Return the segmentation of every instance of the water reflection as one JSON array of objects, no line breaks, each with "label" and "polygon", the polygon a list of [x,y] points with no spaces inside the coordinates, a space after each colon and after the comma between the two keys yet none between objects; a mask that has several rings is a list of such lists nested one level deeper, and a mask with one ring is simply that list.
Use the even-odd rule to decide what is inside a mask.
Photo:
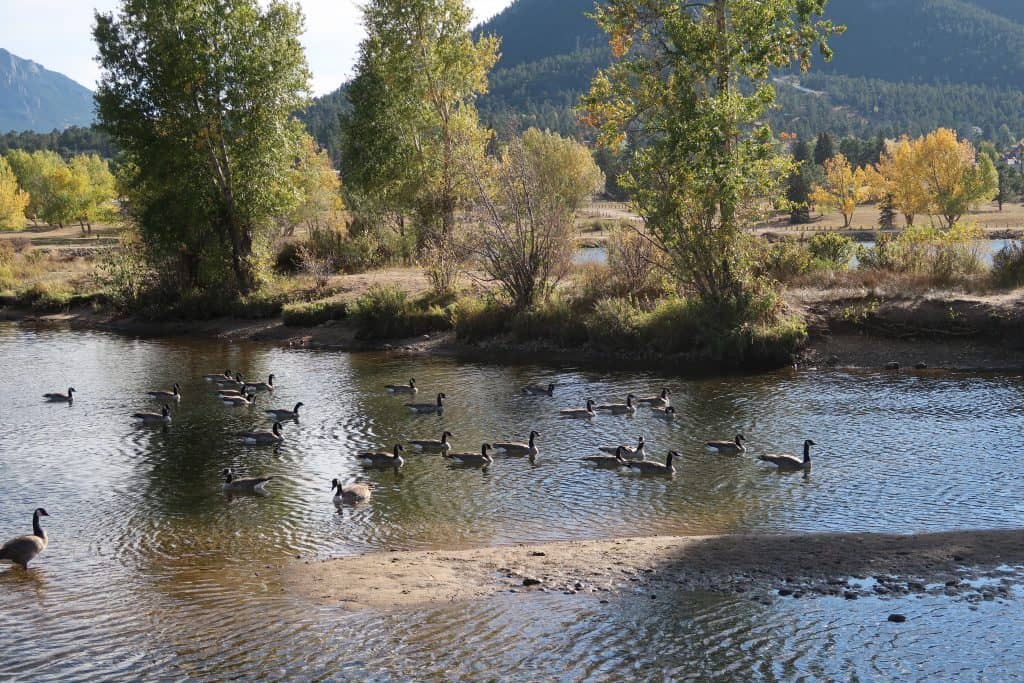
[{"label": "water reflection", "polygon": [[[0,352],[10,370],[0,386],[0,536],[22,533],[34,507],[46,506],[51,545],[30,573],[0,570],[0,652],[31,651],[21,663],[0,662],[4,676],[77,678],[120,675],[367,678],[484,677],[500,672],[566,671],[565,680],[613,680],[636,670],[646,676],[784,678],[833,671],[824,642],[797,648],[781,669],[772,664],[763,622],[785,627],[787,617],[746,603],[680,596],[665,621],[642,599],[609,622],[610,607],[543,598],[389,615],[345,615],[294,604],[263,576],[265,564],[301,558],[354,554],[369,550],[467,546],[632,535],[767,531],[871,530],[904,531],[1021,526],[1024,510],[1016,483],[1024,466],[1011,448],[1024,425],[1021,379],[1011,376],[789,372],[757,377],[684,381],[660,374],[457,363],[451,360],[323,353],[217,341],[128,339],[101,334],[0,326]],[[437,438],[448,428],[457,451],[477,452],[482,442],[521,441],[534,429],[541,433],[539,461],[499,456],[489,468],[453,468],[443,458],[406,451],[403,471],[363,469],[353,455],[415,438]],[[635,441],[644,434],[653,460],[672,448],[680,452],[675,479],[593,470],[579,460],[600,445]],[[645,407],[632,419],[560,420],[558,409],[654,392],[669,385],[678,414],[673,421],[655,419]],[[245,408],[226,409],[202,375],[228,366],[258,378],[274,373],[277,390]],[[183,397],[167,427],[136,427],[127,416],[153,406],[144,391],[181,382]],[[246,446],[235,433],[270,428],[265,408],[290,408],[304,401],[302,420],[285,425],[285,442],[274,448]],[[755,458],[758,452],[797,452],[805,437],[820,443],[811,474],[781,475]],[[444,390],[450,398],[443,414],[413,415],[404,406],[408,396],[387,394],[382,387],[414,376],[426,397]],[[273,476],[265,497],[225,496],[220,471],[227,466],[244,476]],[[331,479],[368,481],[375,488],[370,504],[338,509],[328,488]],[[879,641],[838,628],[856,671],[877,676],[856,650],[885,647]],[[750,439],[748,455],[726,457],[706,452],[704,441],[738,434]],[[70,384],[80,391],[71,406],[42,403],[40,393]],[[557,382],[555,397],[519,395],[519,386]],[[834,623],[809,605],[808,629]],[[798,643],[802,631],[784,630]],[[684,621],[701,627],[668,628]]]}]

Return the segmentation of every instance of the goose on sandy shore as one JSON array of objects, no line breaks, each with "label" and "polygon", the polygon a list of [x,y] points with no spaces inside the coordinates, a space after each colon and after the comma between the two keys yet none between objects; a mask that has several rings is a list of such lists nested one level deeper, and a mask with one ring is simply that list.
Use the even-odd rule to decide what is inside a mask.
[{"label": "goose on sandy shore", "polygon": [[343,484],[337,479],[333,479],[331,488],[332,492],[338,490],[333,499],[335,505],[361,503],[369,500],[372,495],[372,489],[368,484],[362,483],[357,483]]},{"label": "goose on sandy shore", "polygon": [[150,397],[161,400],[171,400],[180,401],[181,397],[180,390],[180,384],[176,382],[171,390],[155,390],[146,392]]},{"label": "goose on sandy shore", "polygon": [[763,454],[759,456],[759,459],[776,465],[780,471],[786,471],[809,470],[811,466],[810,447],[817,444],[812,440],[809,439],[804,442],[802,459],[794,455],[788,454]]},{"label": "goose on sandy shore", "polygon": [[281,409],[270,409],[263,411],[266,415],[278,421],[289,420],[299,420],[299,409],[305,405],[301,402],[297,402],[295,405],[293,410]]},{"label": "goose on sandy shore", "polygon": [[261,431],[239,432],[237,435],[244,443],[262,445],[281,444],[284,440],[282,430],[282,426],[280,422],[275,422],[271,431]]},{"label": "goose on sandy shore", "polygon": [[172,420],[170,414],[170,410],[168,405],[164,404],[160,413],[148,412],[141,412],[132,414],[132,419],[141,424],[169,424]]},{"label": "goose on sandy shore", "polygon": [[594,407],[594,401],[591,399],[587,399],[585,408],[567,409],[560,410],[560,416],[567,418],[592,418],[596,416],[596,413]]},{"label": "goose on sandy shore", "polygon": [[252,493],[261,492],[266,483],[273,479],[273,476],[261,477],[237,478],[234,477],[233,469],[226,468],[221,471],[224,478],[222,486],[223,491],[232,492]]},{"label": "goose on sandy shore", "polygon": [[47,393],[42,396],[49,402],[57,402],[72,403],[74,399],[74,394],[77,390],[72,387],[69,387],[66,394],[62,393]]},{"label": "goose on sandy shore", "polygon": [[357,454],[357,458],[365,465],[373,467],[393,467],[396,472],[403,467],[404,463],[401,453],[405,448],[400,444],[395,444],[392,454],[381,452],[364,452]]},{"label": "goose on sandy shore", "polygon": [[680,456],[675,450],[670,450],[667,455],[666,460],[664,464],[650,461],[645,461],[631,460],[627,461],[630,468],[638,470],[641,474],[668,475],[675,474],[676,471],[672,461]]},{"label": "goose on sandy shore", "polygon": [[417,451],[425,453],[439,453],[447,456],[451,449],[451,444],[449,440],[453,435],[450,431],[445,430],[442,434],[439,440],[428,439],[414,440],[409,441],[410,445]]},{"label": "goose on sandy shore", "polygon": [[744,453],[746,450],[744,443],[746,440],[742,434],[737,434],[733,441],[709,441],[705,444],[708,449],[723,453],[731,454],[738,453]]},{"label": "goose on sandy shore", "polygon": [[446,394],[442,392],[437,395],[436,403],[408,403],[404,405],[412,411],[418,413],[429,413],[434,412],[439,413],[443,412],[444,407],[443,402],[446,398]]},{"label": "goose on sandy shore", "polygon": [[46,532],[40,525],[40,517],[49,516],[45,508],[39,507],[33,512],[33,533],[13,538],[4,543],[0,548],[0,561],[6,560],[27,569],[29,562],[45,550],[48,545],[48,538]]},{"label": "goose on sandy shore", "polygon": [[416,385],[416,381],[413,377],[407,385],[386,385],[385,388],[389,393],[410,394],[414,394],[418,393],[418,389]]}]

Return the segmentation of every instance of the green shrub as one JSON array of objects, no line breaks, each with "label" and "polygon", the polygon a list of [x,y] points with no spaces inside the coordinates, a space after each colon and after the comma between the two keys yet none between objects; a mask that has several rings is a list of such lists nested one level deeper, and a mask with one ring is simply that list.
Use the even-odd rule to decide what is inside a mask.
[{"label": "green shrub", "polygon": [[991,271],[992,282],[994,286],[1002,288],[1015,288],[1024,285],[1024,243],[1017,241],[1011,241],[993,256],[993,263]]},{"label": "green shrub", "polygon": [[299,273],[302,268],[301,243],[296,241],[289,241],[282,245],[275,256],[274,265],[275,272],[284,275],[293,275]]},{"label": "green shrub", "polygon": [[769,245],[761,256],[761,260],[756,269],[759,274],[766,275],[781,282],[786,282],[809,272],[812,267],[812,256],[810,250],[804,245],[794,239],[788,238]]},{"label": "green shrub", "polygon": [[938,282],[947,283],[960,278],[979,274],[985,269],[980,253],[979,241],[984,239],[984,234],[977,226],[959,222],[947,231],[929,226],[914,226],[907,228],[895,238],[882,232],[878,234],[874,248],[862,247],[858,249],[859,270],[879,270],[928,276]]},{"label": "green shrub", "polygon": [[515,315],[511,322],[511,330],[518,341],[546,340],[563,347],[577,347],[586,343],[588,334],[583,315],[573,308],[568,300],[561,297],[552,296],[545,302],[536,305],[530,309],[522,311]]},{"label": "green shrub", "polygon": [[20,295],[21,302],[35,310],[46,312],[63,310],[70,307],[73,294],[66,283],[46,280],[42,280],[34,283]]},{"label": "green shrub", "polygon": [[335,300],[325,299],[307,303],[303,302],[288,304],[283,307],[282,315],[285,325],[290,326],[310,327],[322,324],[332,320],[344,319],[348,314],[348,308],[345,302]]},{"label": "green shrub", "polygon": [[419,335],[430,332],[451,329],[453,325],[454,312],[452,307],[444,309],[435,305],[425,309],[419,307],[409,300],[407,292],[396,286],[375,286],[358,298],[350,307],[349,313],[358,326],[357,337],[364,339],[397,338]]},{"label": "green shrub", "polygon": [[454,306],[454,326],[457,338],[463,341],[472,343],[502,335],[508,331],[513,314],[510,308],[492,299],[485,299],[466,297],[457,301]]},{"label": "green shrub", "polygon": [[631,299],[617,298],[607,298],[597,302],[585,320],[585,327],[590,343],[597,347],[612,350],[635,348],[640,340],[640,326],[644,316]]},{"label": "green shrub", "polygon": [[854,242],[850,237],[834,232],[823,232],[814,234],[808,241],[807,247],[813,259],[824,264],[833,269],[843,269],[847,267],[854,252]]}]

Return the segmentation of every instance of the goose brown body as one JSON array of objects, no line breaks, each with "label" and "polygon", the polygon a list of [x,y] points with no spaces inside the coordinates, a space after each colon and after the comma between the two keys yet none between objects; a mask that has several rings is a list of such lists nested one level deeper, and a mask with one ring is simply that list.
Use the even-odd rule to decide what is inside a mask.
[{"label": "goose brown body", "polygon": [[33,512],[33,533],[13,538],[4,543],[0,548],[0,560],[7,560],[26,569],[31,561],[46,549],[48,545],[48,538],[46,532],[41,526],[39,520],[43,516],[49,516],[45,509],[40,507]]}]

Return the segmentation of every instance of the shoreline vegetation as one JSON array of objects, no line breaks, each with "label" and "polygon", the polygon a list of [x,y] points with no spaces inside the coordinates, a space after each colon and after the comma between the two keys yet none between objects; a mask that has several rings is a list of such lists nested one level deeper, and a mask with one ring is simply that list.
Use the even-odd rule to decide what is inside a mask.
[{"label": "shoreline vegetation", "polygon": [[[350,610],[397,608],[489,598],[501,593],[557,592],[600,600],[627,593],[646,595],[654,599],[683,590],[736,595],[766,604],[776,599],[827,597],[896,597],[929,592],[971,601],[1010,599],[1009,583],[1020,577],[1005,568],[1024,562],[1024,530],[979,530],[901,535],[866,533],[844,533],[637,537],[606,540],[560,542],[470,549],[378,552],[346,558],[286,563],[278,568],[283,589],[314,602],[336,604]],[[983,587],[971,586],[980,578],[996,579]]]}]

